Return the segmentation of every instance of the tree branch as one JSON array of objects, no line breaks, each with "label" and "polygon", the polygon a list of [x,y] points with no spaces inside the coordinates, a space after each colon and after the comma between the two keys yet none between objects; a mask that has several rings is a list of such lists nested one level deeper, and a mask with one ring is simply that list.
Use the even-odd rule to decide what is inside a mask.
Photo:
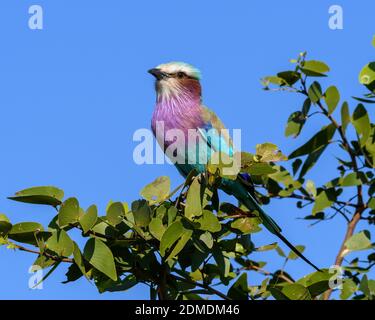
[{"label": "tree branch", "polygon": [[69,258],[64,258],[55,256],[50,254],[46,252],[42,252],[34,250],[12,243],[12,245],[14,245],[16,249],[27,252],[39,255],[42,255],[46,257],[55,261],[60,262],[74,263],[74,260]]},{"label": "tree branch", "polygon": [[[342,243],[338,253],[335,260],[335,265],[337,266],[341,266],[343,262],[344,256],[343,254],[346,249],[346,248],[345,244],[348,239],[351,238],[354,233],[356,227],[361,218],[361,215],[365,208],[366,207],[363,207],[355,212],[350,222],[348,223],[346,232]],[[324,295],[324,299],[327,300],[329,299],[331,294],[333,290],[329,288]]]},{"label": "tree branch", "polygon": [[249,270],[254,270],[263,274],[264,275],[268,276],[272,276],[280,278],[291,284],[295,282],[296,281],[294,281],[285,275],[281,273],[282,274],[276,274],[263,269],[254,265],[250,265],[250,266],[242,268],[242,269]]},{"label": "tree branch", "polygon": [[[283,198],[290,198],[315,202],[315,199],[307,196],[295,194],[296,193],[292,193],[292,194],[286,197],[280,197]],[[348,202],[342,201],[340,201],[336,200],[335,203],[341,205],[348,206],[356,208],[359,206],[356,204],[354,204],[349,201]]]},{"label": "tree branch", "polygon": [[[357,185],[357,198],[356,211],[351,219],[347,225],[347,227],[344,238],[338,253],[335,260],[335,266],[341,266],[343,262],[343,254],[346,248],[345,244],[348,239],[353,235],[356,227],[361,218],[362,213],[366,207],[363,200],[363,190],[362,185]],[[358,164],[357,163],[356,154],[350,146],[349,142],[341,125],[337,123],[337,122],[322,104],[319,99],[316,103],[323,113],[337,129],[342,140],[342,144],[345,150],[346,150],[350,157],[354,172],[357,173],[359,172]],[[307,96],[308,96],[305,79],[300,79],[303,87],[302,93]],[[324,297],[325,301],[329,299],[333,289],[330,289],[325,292]]]},{"label": "tree branch", "polygon": [[171,274],[169,274],[169,276],[176,280],[180,281],[200,287],[209,291],[213,294],[214,294],[220,297],[225,300],[233,300],[227,296],[219,291],[213,288],[206,284],[202,284],[186,278],[181,277]]}]

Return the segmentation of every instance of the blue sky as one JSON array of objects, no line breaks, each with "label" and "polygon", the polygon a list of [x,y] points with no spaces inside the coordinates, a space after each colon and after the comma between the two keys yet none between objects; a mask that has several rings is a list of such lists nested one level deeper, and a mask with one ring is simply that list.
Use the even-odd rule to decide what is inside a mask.
[{"label": "blue sky", "polygon": [[[135,200],[143,186],[160,175],[169,175],[176,187],[182,179],[171,165],[138,166],[133,162],[132,153],[135,146],[131,136],[138,128],[149,128],[154,102],[153,78],[145,71],[156,65],[173,60],[189,62],[200,68],[203,74],[202,84],[205,104],[216,111],[228,128],[242,128],[242,148],[253,152],[255,144],[268,141],[276,143],[287,155],[322,125],[322,119],[315,117],[297,140],[284,138],[283,133],[287,117],[301,105],[302,100],[293,94],[272,93],[261,90],[259,78],[289,68],[288,60],[306,49],[310,58],[325,60],[331,67],[329,82],[337,84],[344,99],[365,92],[356,79],[362,66],[373,59],[375,50],[370,44],[373,34],[373,1],[311,1],[302,5],[300,1],[201,1],[195,0],[187,1],[59,0],[1,0],[0,5],[0,38],[2,42],[0,60],[0,145],[2,152],[0,160],[0,211],[5,213],[14,221],[40,221],[47,223],[55,213],[49,208],[11,202],[5,198],[22,188],[39,185],[55,185],[65,190],[66,196],[76,196],[84,208],[95,202],[103,212],[108,200]],[[8,251],[3,246],[0,251],[1,298],[40,299],[123,299],[148,298],[148,288],[140,286],[128,292],[99,295],[94,286],[83,280],[67,285],[62,284],[66,268],[60,268],[45,282],[43,290],[28,290],[28,269],[35,257],[25,253]],[[296,219],[304,214],[290,202],[276,202],[266,209],[277,220],[293,243],[307,245],[306,255],[319,266],[331,266],[342,239],[345,225],[340,219],[310,227],[306,222]],[[330,149],[323,158],[321,169],[310,174],[318,183],[328,181],[332,176],[334,150]],[[28,7],[37,3],[44,8],[44,30],[28,29]],[[333,4],[342,5],[344,12],[344,30],[328,29],[328,7]],[[298,277],[313,271],[301,261],[290,262],[290,270]],[[274,242],[275,238],[265,231],[253,237],[258,245]],[[274,253],[269,253],[270,269],[281,266],[281,262]],[[251,273],[250,284],[259,280]]]}]

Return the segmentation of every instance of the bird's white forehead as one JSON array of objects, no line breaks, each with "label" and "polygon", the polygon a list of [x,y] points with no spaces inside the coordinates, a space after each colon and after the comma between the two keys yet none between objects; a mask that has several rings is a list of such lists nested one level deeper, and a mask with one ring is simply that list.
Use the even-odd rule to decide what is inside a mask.
[{"label": "bird's white forehead", "polygon": [[199,79],[200,79],[201,75],[199,70],[191,65],[183,62],[168,62],[170,63],[161,64],[156,67],[157,68],[164,72],[171,74],[179,72],[183,72],[189,76]]}]

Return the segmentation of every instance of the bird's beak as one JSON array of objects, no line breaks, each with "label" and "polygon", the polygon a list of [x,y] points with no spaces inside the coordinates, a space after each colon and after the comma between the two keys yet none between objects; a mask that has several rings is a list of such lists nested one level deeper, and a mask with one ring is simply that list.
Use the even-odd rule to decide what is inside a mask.
[{"label": "bird's beak", "polygon": [[148,70],[148,73],[152,74],[157,80],[160,80],[168,77],[168,74],[164,72],[163,72],[159,69],[158,68],[155,68]]}]

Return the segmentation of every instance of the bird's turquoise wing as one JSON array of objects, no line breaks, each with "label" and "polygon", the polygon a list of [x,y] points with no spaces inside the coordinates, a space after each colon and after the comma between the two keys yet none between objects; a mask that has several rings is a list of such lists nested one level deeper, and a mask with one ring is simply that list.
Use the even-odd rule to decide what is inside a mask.
[{"label": "bird's turquoise wing", "polygon": [[221,152],[233,156],[234,150],[233,142],[230,137],[229,132],[224,125],[217,115],[211,110],[204,106],[202,106],[202,117],[206,124],[205,128],[200,128],[200,132],[202,136],[210,147],[212,152]]},{"label": "bird's turquoise wing", "polygon": [[[223,124],[213,111],[202,105],[202,114],[201,114],[204,124],[200,127],[196,128],[199,135],[199,139],[197,139],[195,148],[186,148],[186,163],[177,163],[176,166],[179,171],[183,176],[187,176],[191,170],[195,169],[197,172],[201,173],[205,171],[206,165],[207,163],[215,152],[222,152],[232,156],[233,154],[233,145],[228,132]],[[192,160],[193,163],[189,163],[188,159]]]}]

